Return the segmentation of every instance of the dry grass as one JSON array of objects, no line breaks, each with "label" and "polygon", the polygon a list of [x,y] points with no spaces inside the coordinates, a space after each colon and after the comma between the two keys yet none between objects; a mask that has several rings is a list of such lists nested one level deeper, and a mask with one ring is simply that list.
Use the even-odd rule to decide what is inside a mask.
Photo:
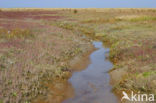
[{"label": "dry grass", "polygon": [[[96,39],[102,40],[104,43],[110,47],[110,59],[113,61],[114,65],[114,69],[110,72],[112,72],[114,78],[116,78],[118,74],[121,78],[115,82],[114,85],[115,90],[129,90],[145,92],[152,93],[156,94],[156,84],[156,73],[155,75],[156,67],[155,63],[156,61],[156,48],[155,50],[156,42],[155,30],[156,24],[156,9],[80,9],[77,16],[72,14],[73,13],[67,12],[63,15],[68,15],[68,18],[73,19],[75,20],[73,21],[67,20],[68,24],[64,24],[64,25],[59,27],[61,27],[75,32],[80,32],[84,34],[86,34]],[[85,33],[85,31],[92,32],[90,33]]]},{"label": "dry grass", "polygon": [[[5,103],[9,102],[10,103],[29,103],[35,98],[40,95],[44,96],[48,95],[48,90],[47,86],[40,82],[53,81],[54,78],[60,78],[65,81],[70,76],[69,63],[72,58],[81,54],[86,51],[90,48],[90,44],[88,44],[88,41],[84,41],[85,38],[83,38],[68,31],[64,29],[55,26],[51,26],[43,23],[41,18],[36,19],[34,20],[30,19],[31,15],[35,15],[39,16],[45,14],[53,14],[54,12],[35,10],[32,11],[26,10],[26,12],[22,10],[17,11],[16,10],[3,10],[4,15],[0,15],[1,19],[0,28],[0,85],[0,102]],[[49,18],[44,18],[44,20],[49,22]],[[29,16],[23,16],[29,14]],[[4,19],[4,16],[8,17]]]},{"label": "dry grass", "polygon": [[[0,101],[9,102],[22,102],[28,103],[33,98],[39,95],[46,95],[46,87],[40,84],[40,80],[51,80],[51,77],[61,78],[65,78],[69,76],[68,66],[70,60],[75,56],[86,51],[86,49],[90,47],[90,44],[86,44],[89,40],[84,35],[97,39],[102,41],[110,47],[110,58],[114,64],[114,68],[110,73],[114,74],[114,78],[116,78],[118,74],[119,79],[114,82],[114,90],[131,90],[145,92],[156,93],[156,72],[156,64],[155,66],[156,58],[156,38],[155,34],[156,20],[156,9],[41,9],[2,9],[3,14],[0,14],[1,19],[4,21],[0,23],[1,28],[0,31],[0,79],[0,88],[2,92],[0,95]],[[14,26],[10,21],[14,21],[18,22],[18,25]],[[34,39],[28,38],[33,36],[35,35]],[[77,13],[74,13],[74,10],[77,10]],[[54,14],[54,15],[50,17],[48,16]],[[35,22],[34,26],[31,25]],[[5,29],[1,29],[4,27]]]},{"label": "dry grass", "polygon": [[48,23],[46,24],[53,25],[63,28],[64,29],[66,29],[72,31],[76,34],[81,35],[81,36],[84,35],[84,34],[90,36],[88,37],[96,35],[95,34],[95,32],[93,28],[90,28],[83,25],[71,22],[62,22],[64,23],[60,22],[51,22],[53,23]]},{"label": "dry grass", "polygon": [[28,30],[24,29],[20,29],[18,28],[11,30],[4,29],[0,28],[0,38],[2,39],[3,38],[7,39],[18,38],[24,38],[33,37],[34,36],[31,31],[27,29]]},{"label": "dry grass", "polygon": [[121,19],[115,18],[107,18],[109,19],[105,18],[107,19],[101,18],[97,19],[89,20],[82,21],[82,23],[96,23],[100,24],[107,23],[115,23],[119,21],[121,21]]}]

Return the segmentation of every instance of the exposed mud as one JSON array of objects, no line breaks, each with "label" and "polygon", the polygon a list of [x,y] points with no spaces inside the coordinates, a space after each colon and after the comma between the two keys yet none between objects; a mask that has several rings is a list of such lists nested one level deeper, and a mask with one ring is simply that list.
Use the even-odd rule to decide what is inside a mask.
[{"label": "exposed mud", "polygon": [[47,88],[48,86],[49,92],[48,91],[47,95],[43,96],[40,96],[33,101],[31,102],[34,103],[60,103],[65,99],[72,97],[74,93],[74,91],[71,84],[66,81],[67,80],[56,79],[56,80],[52,82],[48,82],[47,84]]},{"label": "exposed mud", "polygon": [[[41,95],[42,96],[39,96],[32,101],[32,103],[61,103],[65,100],[69,98],[72,98],[74,95],[74,88],[73,88],[71,83],[68,82],[68,78],[63,79],[59,78],[52,78],[52,80],[51,80],[45,84],[41,83],[48,88],[48,91],[45,96]],[[71,74],[76,71],[79,71],[83,69],[88,65],[89,65],[90,61],[89,59],[88,59],[90,55],[95,49],[94,47],[89,47],[91,48],[84,53],[80,55],[78,55],[71,60],[69,64],[70,66],[70,70],[69,77],[71,77]],[[78,64],[82,64],[81,66]],[[67,72],[69,72],[68,70]]]},{"label": "exposed mud", "polygon": [[106,59],[106,55],[108,53],[109,49],[106,49],[104,48],[102,43],[100,42],[94,42],[93,45],[98,49],[92,49],[95,51],[90,51],[80,57],[77,57],[80,59],[75,59],[72,61],[77,61],[77,63],[73,62],[71,68],[71,69],[73,73],[69,80],[69,81],[57,79],[55,81],[46,83],[48,88],[49,88],[49,93],[45,96],[40,97],[36,100],[32,102],[35,103],[96,103],[118,103],[118,99],[116,97],[112,92],[112,88],[110,84],[110,77],[108,73],[108,72],[112,67],[112,63],[110,62]]},{"label": "exposed mud", "polygon": [[[73,73],[72,77],[69,79],[69,83],[71,83],[75,91],[75,96],[64,101],[63,103],[118,103],[118,100],[112,92],[111,90],[112,88],[110,84],[110,77],[108,73],[108,71],[112,68],[112,64],[106,58],[105,53],[109,52],[107,51],[109,50],[104,48],[102,43],[100,42],[95,42],[93,43],[96,49],[97,48],[99,49],[95,51],[90,55],[90,59],[91,63],[82,71]],[[79,65],[81,65],[80,63]]]}]

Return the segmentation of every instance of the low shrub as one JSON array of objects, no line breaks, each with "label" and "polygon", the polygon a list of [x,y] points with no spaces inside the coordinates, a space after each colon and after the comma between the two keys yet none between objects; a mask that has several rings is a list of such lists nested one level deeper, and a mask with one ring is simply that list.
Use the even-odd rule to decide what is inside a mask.
[{"label": "low shrub", "polygon": [[75,8],[74,13],[75,14],[78,12]]}]

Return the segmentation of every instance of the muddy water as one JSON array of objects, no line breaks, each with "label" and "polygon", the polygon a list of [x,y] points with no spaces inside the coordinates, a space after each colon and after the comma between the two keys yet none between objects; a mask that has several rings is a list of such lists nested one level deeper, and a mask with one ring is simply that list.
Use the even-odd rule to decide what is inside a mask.
[{"label": "muddy water", "polygon": [[[67,99],[61,103],[118,103],[118,99],[115,96],[111,91],[112,88],[110,84],[110,77],[108,73],[108,72],[112,67],[112,63],[108,60],[106,58],[106,53],[108,56],[108,49],[104,48],[102,42],[93,42],[93,44],[97,50],[93,52],[90,56],[90,59],[91,63],[83,70],[78,72],[74,72],[72,76],[69,80],[73,87],[75,92],[75,95],[71,98]],[[81,65],[80,63],[79,65]]]}]

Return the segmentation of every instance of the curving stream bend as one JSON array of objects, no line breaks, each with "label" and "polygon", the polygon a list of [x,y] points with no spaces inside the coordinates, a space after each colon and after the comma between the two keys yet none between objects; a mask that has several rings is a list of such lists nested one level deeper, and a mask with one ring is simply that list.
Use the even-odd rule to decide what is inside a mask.
[{"label": "curving stream bend", "polygon": [[91,63],[83,70],[78,72],[74,72],[72,76],[69,80],[69,81],[72,85],[75,91],[75,96],[64,101],[61,103],[118,103],[118,100],[116,96],[111,92],[112,87],[110,84],[110,77],[108,73],[108,72],[112,67],[113,66],[111,62],[110,61],[106,59],[106,55],[109,51],[109,49],[104,48],[102,42],[93,42],[93,44],[97,50],[93,52],[90,56],[90,59]]}]

